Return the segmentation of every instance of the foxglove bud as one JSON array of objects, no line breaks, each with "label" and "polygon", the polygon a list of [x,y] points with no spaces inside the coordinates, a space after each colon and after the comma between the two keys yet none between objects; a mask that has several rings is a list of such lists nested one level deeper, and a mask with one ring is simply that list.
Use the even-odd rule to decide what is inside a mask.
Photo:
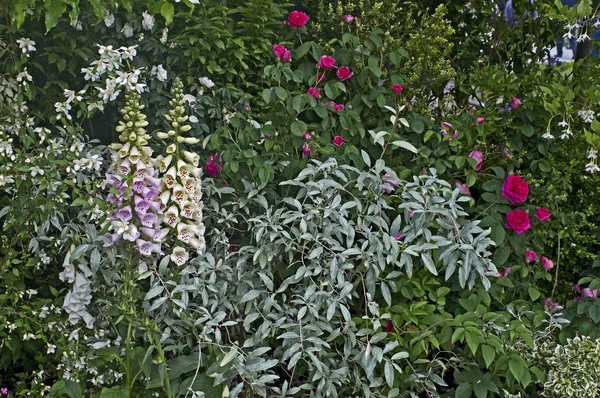
[{"label": "foxglove bud", "polygon": [[193,145],[199,142],[199,139],[194,137],[186,137],[184,140],[185,143]]},{"label": "foxglove bud", "polygon": [[157,135],[158,138],[162,139],[166,139],[170,136],[166,133],[162,132],[158,132]]},{"label": "foxglove bud", "polygon": [[183,125],[185,126],[181,126],[180,129],[181,132],[185,132],[190,131],[192,127],[189,125]]}]

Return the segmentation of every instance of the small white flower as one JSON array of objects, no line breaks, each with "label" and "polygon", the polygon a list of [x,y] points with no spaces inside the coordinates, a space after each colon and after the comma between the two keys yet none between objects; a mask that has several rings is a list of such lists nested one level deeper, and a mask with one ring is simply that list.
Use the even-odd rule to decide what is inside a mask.
[{"label": "small white flower", "polygon": [[31,167],[29,170],[31,173],[32,177],[34,177],[37,175],[44,175],[44,170],[43,170],[38,166],[33,166],[35,167]]},{"label": "small white flower", "polygon": [[592,123],[594,119],[595,115],[595,112],[592,110],[579,110],[578,113],[578,115],[582,118],[585,123]]},{"label": "small white flower", "polygon": [[161,64],[157,66],[153,66],[151,70],[151,75],[156,77],[159,81],[163,82],[167,80],[167,71],[163,68],[162,64]]},{"label": "small white flower", "polygon": [[208,78],[206,77],[202,77],[200,78],[199,79],[200,83],[205,86],[205,87],[210,89],[211,88],[215,86],[214,82]]},{"label": "small white flower", "polygon": [[586,171],[591,173],[600,172],[600,167],[596,164],[597,163],[591,162],[587,164],[585,170]]},{"label": "small white flower", "polygon": [[122,59],[126,59],[133,60],[136,55],[137,55],[137,51],[136,49],[137,45],[133,45],[135,46],[127,47],[122,47],[120,48],[121,52],[121,55]]},{"label": "small white flower", "polygon": [[82,26],[81,22],[77,19],[76,19],[72,21],[71,26],[78,31],[80,31],[82,30]]},{"label": "small white flower", "polygon": [[126,38],[129,38],[133,36],[133,29],[130,23],[126,23],[123,27],[121,31]]},{"label": "small white flower", "polygon": [[563,120],[557,124],[559,125],[557,126],[564,127],[568,126],[568,123],[564,120]]},{"label": "small white flower", "polygon": [[190,94],[185,94],[183,97],[184,102],[187,102],[191,104],[197,102],[196,99],[196,97]]},{"label": "small white flower", "polygon": [[35,45],[35,41],[32,40],[28,38],[20,38],[22,39],[17,39],[16,41],[19,45],[19,46],[22,51],[22,53],[27,54],[30,52],[36,51]]},{"label": "small white flower", "polygon": [[32,77],[28,72],[26,66],[23,71],[18,74],[16,78],[17,82],[23,82],[24,85],[27,81],[31,82],[32,81]]},{"label": "small white flower", "polygon": [[110,27],[114,24],[115,18],[113,14],[111,13],[107,13],[104,18],[104,22],[106,26],[106,27]]},{"label": "small white flower", "polygon": [[597,150],[594,148],[590,148],[590,150],[588,152],[587,158],[590,159],[597,159]]},{"label": "small white flower", "polygon": [[553,139],[555,138],[549,131],[547,132],[543,135],[542,134],[542,138],[547,139]]},{"label": "small white flower", "polygon": [[160,40],[161,43],[164,44],[167,42],[168,38],[168,28],[165,27],[162,31],[162,34]]},{"label": "small white flower", "polygon": [[56,345],[55,345],[48,343],[47,346],[47,354],[55,353]]},{"label": "small white flower", "polygon": [[143,29],[147,30],[151,30],[154,26],[154,17],[151,15],[146,11],[142,14],[142,25]]},{"label": "small white flower", "polygon": [[24,333],[23,340],[36,340],[36,336],[31,333],[26,333],[25,335]]},{"label": "small white flower", "polygon": [[589,41],[590,39],[589,35],[586,33],[582,33],[577,39],[577,43],[583,42],[585,41]]}]

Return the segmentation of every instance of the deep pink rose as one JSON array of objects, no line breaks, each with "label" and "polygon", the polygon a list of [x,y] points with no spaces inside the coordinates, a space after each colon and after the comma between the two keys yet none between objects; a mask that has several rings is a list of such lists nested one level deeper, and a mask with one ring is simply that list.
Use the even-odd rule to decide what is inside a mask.
[{"label": "deep pink rose", "polygon": [[469,189],[465,183],[456,182],[456,186],[459,190],[461,194],[468,196],[471,196],[470,190]]},{"label": "deep pink rose", "polygon": [[312,134],[311,136],[310,132],[306,131],[308,132],[305,132],[304,136],[305,140],[310,140],[312,138]]},{"label": "deep pink rose", "polygon": [[220,171],[220,167],[217,163],[213,162],[207,162],[206,166],[205,167],[205,173],[209,176],[214,178],[218,175]]},{"label": "deep pink rose", "polygon": [[332,57],[327,55],[323,55],[319,60],[317,64],[317,67],[323,69],[331,70],[331,69],[335,68],[335,59]]},{"label": "deep pink rose", "polygon": [[307,92],[307,94],[312,96],[316,99],[318,99],[320,96],[320,89],[315,87],[311,87]]},{"label": "deep pink rose", "polygon": [[393,84],[391,88],[394,93],[398,94],[402,93],[403,89],[403,87],[399,84]]},{"label": "deep pink rose", "polygon": [[291,58],[291,54],[289,50],[283,46],[274,43],[273,48],[273,52],[278,62],[290,62]]},{"label": "deep pink rose", "polygon": [[502,191],[501,196],[509,200],[510,203],[515,204],[521,203],[526,200],[528,195],[529,189],[527,182],[522,178],[516,175],[511,174],[507,177],[502,186]]},{"label": "deep pink rose", "polygon": [[477,162],[475,169],[475,171],[479,171],[481,169],[483,162],[484,158],[482,152],[478,150],[473,150],[468,156],[476,160]]},{"label": "deep pink rose", "polygon": [[397,240],[401,240],[403,237],[404,236],[403,233],[399,232],[401,233],[399,233],[395,235],[394,234],[394,239]]},{"label": "deep pink rose", "polygon": [[310,156],[312,150],[311,149],[309,145],[305,142],[302,146],[303,155],[306,156]]},{"label": "deep pink rose", "polygon": [[555,302],[554,303],[550,297],[544,301],[544,308],[547,310],[552,312],[553,313],[558,311],[562,309],[563,308],[559,303]]},{"label": "deep pink rose", "polygon": [[483,124],[485,120],[483,117],[478,118],[476,119],[476,123],[479,125]]},{"label": "deep pink rose", "polygon": [[544,269],[545,270],[547,271],[553,268],[554,266],[554,265],[553,261],[544,256],[541,256],[540,259],[541,264]]},{"label": "deep pink rose", "polygon": [[525,258],[527,262],[532,262],[536,261],[538,256],[537,255],[534,251],[530,250],[528,250],[525,254]]},{"label": "deep pink rose", "polygon": [[293,11],[289,14],[288,18],[288,22],[287,20],[289,26],[294,29],[299,28],[305,25],[309,19],[308,15],[303,12],[297,11]]},{"label": "deep pink rose", "polygon": [[343,104],[336,104],[335,107],[335,111],[336,113],[340,111],[345,109],[345,105]]},{"label": "deep pink rose", "polygon": [[522,103],[517,97],[513,97],[510,102],[512,110],[516,110]]},{"label": "deep pink rose", "polygon": [[544,208],[538,208],[535,213],[534,215],[538,220],[543,221],[548,221],[551,215],[551,213],[548,209]]},{"label": "deep pink rose", "polygon": [[336,74],[340,80],[340,81],[344,81],[348,79],[353,76],[353,74],[347,66],[343,66],[339,68]]},{"label": "deep pink rose", "polygon": [[333,142],[334,145],[339,147],[344,144],[343,138],[340,136],[338,135],[334,137]]},{"label": "deep pink rose", "polygon": [[344,16],[344,21],[348,23],[349,23],[353,22],[355,18],[350,14],[348,14]]},{"label": "deep pink rose", "polygon": [[513,229],[516,234],[520,234],[529,230],[530,226],[530,222],[529,215],[525,211],[518,209],[511,211],[506,214],[506,221],[505,228]]}]

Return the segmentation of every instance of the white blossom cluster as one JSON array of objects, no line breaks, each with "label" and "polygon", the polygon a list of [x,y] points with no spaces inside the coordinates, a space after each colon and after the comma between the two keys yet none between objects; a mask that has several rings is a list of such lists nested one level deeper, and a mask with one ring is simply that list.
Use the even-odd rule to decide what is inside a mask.
[{"label": "white blossom cluster", "polygon": [[597,163],[597,159],[598,153],[596,148],[591,148],[588,152],[587,158],[590,159],[589,163],[587,164],[585,169],[586,171],[591,173],[600,172],[600,168]]}]

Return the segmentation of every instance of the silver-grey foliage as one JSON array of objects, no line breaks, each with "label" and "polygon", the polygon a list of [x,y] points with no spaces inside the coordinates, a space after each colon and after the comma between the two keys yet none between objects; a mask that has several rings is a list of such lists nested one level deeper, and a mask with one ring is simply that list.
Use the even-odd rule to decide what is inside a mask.
[{"label": "silver-grey foliage", "polygon": [[[399,181],[394,172],[379,159],[367,172],[339,164],[332,158],[322,162],[314,160],[294,179],[280,184],[291,193],[279,203],[269,203],[264,188],[247,183],[246,197],[226,203],[210,200],[205,210],[224,228],[207,232],[208,251],[181,272],[178,281],[169,281],[166,259],[159,270],[148,304],[155,314],[162,314],[172,326],[162,332],[165,345],[190,338],[183,325],[190,320],[195,324],[204,361],[212,358],[205,373],[217,384],[224,384],[233,398],[242,390],[251,390],[259,396],[346,397],[392,397],[401,395],[393,380],[405,370],[408,354],[398,348],[399,342],[382,330],[390,316],[379,307],[393,305],[398,279],[411,277],[416,268],[451,278],[456,274],[461,285],[471,287],[480,279],[486,288],[489,284],[484,272],[496,272],[487,249],[493,244],[488,232],[477,226],[477,222],[467,221],[459,203],[468,200],[437,177],[434,170],[409,182]],[[247,245],[233,251],[220,250],[228,245],[226,228],[243,225],[248,226],[242,241]],[[400,183],[391,194],[382,193],[384,172]],[[175,316],[166,312],[169,302],[175,303]],[[164,291],[169,284],[173,284],[167,301]],[[228,188],[218,194],[233,192]],[[362,157],[371,165],[365,152]]]}]

